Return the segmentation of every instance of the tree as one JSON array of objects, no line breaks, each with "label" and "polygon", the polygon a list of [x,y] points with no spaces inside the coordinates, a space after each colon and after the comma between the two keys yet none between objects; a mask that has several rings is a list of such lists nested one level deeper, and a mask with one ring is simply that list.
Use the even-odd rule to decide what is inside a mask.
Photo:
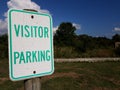
[{"label": "tree", "polygon": [[6,34],[1,36],[0,37],[0,58],[8,58],[8,35]]},{"label": "tree", "polygon": [[81,35],[78,36],[78,37],[81,43],[82,42],[83,43],[83,47],[82,47],[84,51],[85,51],[94,47],[94,43],[93,45],[94,42],[92,37],[85,34]]},{"label": "tree", "polygon": [[115,34],[112,38],[113,41],[116,42],[120,42],[120,35],[119,34]]},{"label": "tree", "polygon": [[75,32],[76,28],[71,24],[73,23],[67,22],[63,22],[63,24],[62,22],[58,28],[58,30],[57,30],[55,35],[54,36],[54,41],[56,45],[61,45],[59,46],[64,45],[72,45],[73,40],[76,35]]},{"label": "tree", "polygon": [[94,38],[95,40],[94,39],[95,43],[96,48],[113,48],[114,46],[114,44],[112,40],[105,37],[98,37]]}]

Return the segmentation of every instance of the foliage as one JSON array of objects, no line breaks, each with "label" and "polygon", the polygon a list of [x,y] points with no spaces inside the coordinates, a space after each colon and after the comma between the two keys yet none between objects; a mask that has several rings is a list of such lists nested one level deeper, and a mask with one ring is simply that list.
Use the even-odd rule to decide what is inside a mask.
[{"label": "foliage", "polygon": [[75,30],[76,30],[74,26],[73,27],[71,23],[70,25],[70,22],[64,22],[62,23],[61,23],[59,27],[54,36],[54,45],[55,57],[59,58],[62,57],[68,58],[75,57],[112,57],[117,56],[115,52],[114,51],[114,45],[115,41],[119,41],[120,40],[120,36],[118,35],[113,36],[113,38],[111,39],[104,37],[95,37],[89,36],[85,34],[81,35],[77,35],[75,34]]},{"label": "foliage", "polygon": [[75,32],[76,28],[70,23],[68,22],[66,23],[61,23],[59,27],[58,26],[58,30],[57,30],[55,35],[54,38],[54,43],[59,46],[65,46],[66,45],[71,46],[73,44],[73,40],[75,36]]},{"label": "foliage", "polygon": [[[71,58],[88,57],[117,57],[115,56],[120,57],[120,48],[115,48],[115,42],[120,42],[120,36],[119,34],[115,34],[112,38],[113,39],[111,39],[104,37],[93,37],[85,34],[77,35],[76,36],[75,30],[76,32],[76,28],[71,24],[73,23],[68,22],[64,22],[60,24],[57,31],[56,32],[54,36],[54,54],[55,58]],[[0,38],[0,58],[8,58],[8,36],[6,33],[5,35],[1,35]]]},{"label": "foliage", "polygon": [[116,50],[114,50],[117,57],[120,57],[120,46],[116,48],[114,49]]},{"label": "foliage", "polygon": [[8,38],[7,34],[0,36],[0,58],[8,58]]},{"label": "foliage", "polygon": [[112,38],[113,41],[116,42],[120,42],[120,35],[119,34],[115,34]]}]

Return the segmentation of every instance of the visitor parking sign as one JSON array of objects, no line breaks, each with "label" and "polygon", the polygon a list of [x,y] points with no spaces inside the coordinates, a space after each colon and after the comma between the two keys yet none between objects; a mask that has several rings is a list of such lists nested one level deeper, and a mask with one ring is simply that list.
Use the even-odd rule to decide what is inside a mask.
[{"label": "visitor parking sign", "polygon": [[43,76],[52,74],[54,70],[54,66],[53,49],[53,45],[52,20],[51,16],[48,14],[41,13],[28,11],[23,10],[19,10],[11,9],[8,13],[8,27],[9,45],[9,73],[11,80],[15,81],[20,80],[28,79],[30,78]]}]

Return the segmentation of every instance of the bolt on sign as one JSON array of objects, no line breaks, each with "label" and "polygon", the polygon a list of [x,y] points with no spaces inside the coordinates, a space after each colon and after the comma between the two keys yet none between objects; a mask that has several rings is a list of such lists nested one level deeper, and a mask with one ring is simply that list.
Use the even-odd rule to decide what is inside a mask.
[{"label": "bolt on sign", "polygon": [[53,42],[52,23],[52,19],[50,15],[48,14],[41,13],[28,11],[23,10],[19,10],[11,9],[8,13],[8,27],[9,45],[9,75],[11,80],[14,81],[22,80],[37,77],[48,75],[52,74],[54,70],[54,66],[53,49]]}]

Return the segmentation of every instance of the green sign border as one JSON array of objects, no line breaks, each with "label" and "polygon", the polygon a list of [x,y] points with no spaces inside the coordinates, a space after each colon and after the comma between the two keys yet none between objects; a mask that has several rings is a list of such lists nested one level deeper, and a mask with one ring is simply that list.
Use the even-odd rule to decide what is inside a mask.
[{"label": "green sign border", "polygon": [[[47,75],[51,75],[54,71],[54,63],[53,48],[53,39],[52,24],[52,17],[48,14],[41,13],[28,11],[22,10],[10,9],[8,12],[8,32],[9,36],[8,34],[9,38],[9,75],[11,80],[14,81],[22,80],[29,79],[34,77],[38,77]],[[51,47],[50,45],[51,50],[50,48],[51,52],[51,71],[37,74],[32,74],[27,76],[15,77],[14,78],[13,71],[14,73],[13,69],[13,65],[12,60],[13,60],[12,55],[13,51],[12,53],[12,15],[11,17],[12,13],[13,12],[18,12],[30,14],[36,14],[37,15],[49,17],[50,21],[50,40],[51,42],[50,43]]]}]

